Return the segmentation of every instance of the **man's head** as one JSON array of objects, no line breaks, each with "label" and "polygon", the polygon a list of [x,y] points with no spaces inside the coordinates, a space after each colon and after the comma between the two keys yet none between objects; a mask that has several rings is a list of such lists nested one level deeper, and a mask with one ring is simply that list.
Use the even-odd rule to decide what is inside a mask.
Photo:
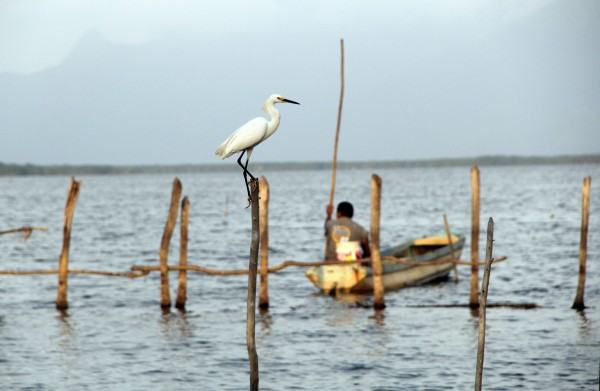
[{"label": "man's head", "polygon": [[337,216],[338,218],[343,217],[353,218],[353,207],[351,203],[344,201],[345,202],[340,202],[337,207]]}]

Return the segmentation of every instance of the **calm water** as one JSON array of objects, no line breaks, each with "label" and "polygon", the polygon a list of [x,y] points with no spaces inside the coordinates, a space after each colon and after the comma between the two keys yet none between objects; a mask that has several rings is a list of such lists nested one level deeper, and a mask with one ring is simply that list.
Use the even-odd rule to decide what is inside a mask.
[{"label": "calm water", "polygon": [[[72,274],[69,280],[69,309],[65,315],[55,311],[57,276],[0,276],[0,389],[12,390],[248,390],[249,379],[245,333],[247,276],[223,277],[189,274],[187,312],[161,312],[158,273],[136,280]],[[481,167],[482,205],[481,258],[487,220],[491,215],[495,222],[494,254],[511,258],[493,267],[488,298],[489,302],[536,303],[537,309],[490,308],[487,313],[484,390],[597,390],[600,354],[600,270],[599,165],[581,166]],[[270,277],[271,310],[256,317],[261,390],[465,390],[473,388],[479,321],[468,308],[434,308],[427,305],[465,304],[469,294],[469,269],[460,266],[460,279],[386,294],[387,309],[378,317],[368,305],[370,298],[333,298],[320,295],[299,269],[288,268]],[[71,268],[126,272],[132,265],[156,265],[174,176],[142,176],[90,176],[78,178],[84,182],[75,214],[71,247]],[[389,245],[442,228],[445,212],[453,229],[470,234],[470,167],[451,168],[378,170],[383,180],[381,245]],[[219,269],[247,268],[251,224],[241,173],[180,175],[185,193],[191,200],[189,258],[191,263]],[[0,177],[0,230],[30,225],[50,227],[48,232],[35,232],[26,243],[16,235],[0,235],[0,270],[56,269],[62,243],[63,211],[70,178],[66,177]],[[323,216],[329,195],[330,171],[263,172],[270,184],[270,262],[275,265],[287,260],[314,261],[323,254]],[[571,310],[577,283],[582,181],[587,174],[593,176],[585,302],[588,306],[584,313]],[[369,226],[370,170],[339,171],[336,201],[346,199],[355,203],[357,221]],[[178,232],[172,239],[171,263],[178,262]],[[176,273],[171,274],[172,300],[176,297]],[[471,253],[467,243],[462,259]]]}]

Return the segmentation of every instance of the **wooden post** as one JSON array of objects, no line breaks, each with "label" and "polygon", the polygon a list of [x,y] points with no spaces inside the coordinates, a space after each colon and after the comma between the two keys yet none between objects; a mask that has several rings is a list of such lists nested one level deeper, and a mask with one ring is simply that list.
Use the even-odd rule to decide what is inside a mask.
[{"label": "wooden post", "polygon": [[[455,253],[452,241],[452,237],[449,225],[446,214],[443,215],[444,221],[444,225],[447,237],[451,252],[451,256],[453,260],[458,260],[458,258]],[[457,283],[459,282],[459,279],[456,262],[453,265],[454,282]]]},{"label": "wooden post", "polygon": [[59,260],[58,292],[57,293],[56,308],[61,311],[68,309],[68,301],[67,297],[68,287],[68,265],[71,230],[75,208],[77,201],[81,183],[77,181],[72,176],[64,214],[63,243],[61,254]]},{"label": "wooden post", "polygon": [[373,273],[374,295],[374,309],[381,309],[385,308],[384,297],[384,290],[382,278],[382,268],[380,252],[380,221],[381,195],[382,179],[373,173],[371,183],[371,253]]},{"label": "wooden post", "polygon": [[264,176],[261,176],[259,188],[260,200],[259,210],[260,214],[259,218],[260,222],[260,285],[259,308],[264,309],[269,309],[268,281],[268,257],[269,253],[268,246],[268,213],[269,195],[270,195],[268,182]]},{"label": "wooden post", "polygon": [[579,270],[578,285],[575,300],[571,308],[581,310],[585,308],[584,301],[585,282],[586,272],[587,243],[589,216],[589,203],[590,197],[591,177],[589,176],[584,178],[582,190],[582,224],[580,238],[579,265]]},{"label": "wooden post", "polygon": [[[332,167],[332,172],[331,189],[329,203],[327,207],[327,220],[329,220],[333,211],[334,205],[333,206],[335,188],[337,165],[337,155],[339,138],[339,134],[341,123],[341,119],[343,103],[344,89],[344,44],[343,39],[340,40],[341,56],[341,74],[340,95],[336,129],[333,160]],[[329,242],[327,239],[325,242],[325,255],[324,259],[326,259],[329,250],[328,249]]]},{"label": "wooden post", "polygon": [[258,255],[260,238],[259,215],[259,180],[255,179],[250,182],[251,192],[251,205],[252,227],[248,280],[247,305],[247,344],[250,366],[250,391],[258,391],[259,379],[258,362],[258,358],[255,341],[255,320],[256,286],[258,263]]},{"label": "wooden post", "polygon": [[487,232],[486,255],[486,260],[479,306],[479,333],[477,359],[475,385],[475,391],[481,391],[482,387],[482,379],[484,355],[485,339],[486,307],[489,281],[491,270],[491,265],[493,261],[492,254],[494,225],[493,220],[491,217],[488,222]]},{"label": "wooden post", "polygon": [[[190,204],[187,196],[183,198],[181,206],[180,236],[180,266],[185,267],[187,266],[187,257],[188,235],[189,210]],[[183,269],[179,271],[179,283],[178,292],[176,300],[176,308],[181,309],[185,309],[187,294],[187,270]]]},{"label": "wooden post", "polygon": [[161,299],[160,303],[162,308],[168,308],[171,306],[171,302],[169,288],[168,263],[168,255],[171,237],[176,223],[178,208],[182,190],[182,186],[180,180],[176,177],[173,182],[173,186],[170,207],[168,216],[161,242],[160,255],[161,292]]},{"label": "wooden post", "polygon": [[469,304],[471,308],[477,308],[479,304],[478,299],[478,248],[480,213],[480,181],[479,170],[477,166],[473,165],[471,169],[472,205],[471,214],[471,276],[470,299]]}]

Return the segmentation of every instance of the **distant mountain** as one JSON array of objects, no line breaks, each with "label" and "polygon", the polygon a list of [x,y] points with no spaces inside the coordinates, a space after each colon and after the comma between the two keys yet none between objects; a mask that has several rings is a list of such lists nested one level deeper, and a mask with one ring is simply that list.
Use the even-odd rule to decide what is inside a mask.
[{"label": "distant mountain", "polygon": [[[289,98],[302,102],[302,106],[284,109],[281,130],[254,152],[253,158],[266,161],[328,161],[331,157],[339,94],[339,31],[329,26],[315,26],[314,30],[298,32],[282,31],[275,34],[258,32],[213,36],[167,36],[143,45],[114,44],[95,31],[83,37],[62,64],[31,75],[0,74],[0,159],[7,161],[109,163],[116,166],[190,162],[224,164],[214,157],[214,150],[238,125],[261,113],[262,102],[271,92],[290,94]],[[479,155],[568,155],[599,152],[600,48],[600,6],[597,0],[555,1],[541,11],[492,32],[436,30],[437,26],[425,26],[409,31],[385,25],[372,30],[348,30],[346,37],[346,85],[339,160],[410,160]]]}]

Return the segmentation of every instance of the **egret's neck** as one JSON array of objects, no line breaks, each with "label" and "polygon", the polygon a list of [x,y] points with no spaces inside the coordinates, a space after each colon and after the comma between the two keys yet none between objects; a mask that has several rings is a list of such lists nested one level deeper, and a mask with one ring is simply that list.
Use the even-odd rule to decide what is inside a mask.
[{"label": "egret's neck", "polygon": [[278,127],[280,123],[280,114],[278,110],[276,109],[274,105],[265,108],[265,111],[269,114],[271,118],[268,122],[268,127],[265,139],[274,133],[275,131]]}]

